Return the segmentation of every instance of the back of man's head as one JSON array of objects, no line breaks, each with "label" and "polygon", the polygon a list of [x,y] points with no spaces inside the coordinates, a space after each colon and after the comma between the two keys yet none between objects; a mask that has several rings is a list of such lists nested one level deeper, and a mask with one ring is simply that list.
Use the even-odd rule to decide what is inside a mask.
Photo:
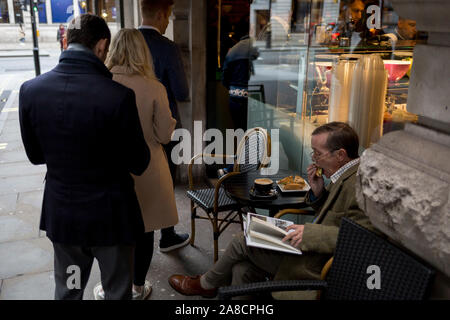
[{"label": "back of man's head", "polygon": [[154,18],[157,12],[161,10],[165,11],[166,13],[173,4],[174,6],[174,0],[142,0],[140,1],[141,5],[142,16],[145,18]]},{"label": "back of man's head", "polygon": [[94,49],[99,40],[106,39],[110,42],[111,38],[111,34],[108,26],[105,20],[98,16],[90,14],[82,14],[72,20],[69,24],[67,34],[67,44],[76,43],[83,45],[90,49]]},{"label": "back of man's head", "polygon": [[331,122],[321,126],[317,128],[313,131],[312,135],[316,135],[324,133],[328,133],[327,142],[327,147],[329,151],[333,151],[343,149],[346,151],[347,155],[350,159],[354,159],[358,158],[359,140],[357,134],[351,126],[345,123],[341,122]]}]

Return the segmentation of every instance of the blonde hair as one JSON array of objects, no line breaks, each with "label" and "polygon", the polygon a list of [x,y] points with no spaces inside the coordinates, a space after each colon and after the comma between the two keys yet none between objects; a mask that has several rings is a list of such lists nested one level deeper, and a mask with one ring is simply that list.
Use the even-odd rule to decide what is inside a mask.
[{"label": "blonde hair", "polygon": [[113,38],[107,58],[105,62],[106,66],[110,70],[115,66],[120,66],[125,67],[125,72],[128,74],[138,74],[148,79],[157,79],[154,72],[153,61],[150,51],[144,38],[140,31],[136,29],[121,29]]}]

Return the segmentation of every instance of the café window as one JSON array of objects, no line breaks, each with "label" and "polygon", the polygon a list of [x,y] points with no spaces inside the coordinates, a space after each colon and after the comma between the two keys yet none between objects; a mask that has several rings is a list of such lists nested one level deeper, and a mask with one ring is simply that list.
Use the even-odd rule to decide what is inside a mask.
[{"label": "caf\u00e9 window", "polygon": [[117,18],[117,14],[116,1],[114,0],[102,0],[98,2],[98,15],[102,16],[107,22],[116,22]]},{"label": "caf\u00e9 window", "polygon": [[38,13],[39,23],[47,23],[46,7],[46,3],[41,3],[39,4],[38,5]]},{"label": "caf\u00e9 window", "polygon": [[0,23],[9,23],[9,16],[8,5],[7,0],[0,0]]},{"label": "caf\u00e9 window", "polygon": [[[23,7],[20,0],[15,0],[13,1],[14,13],[15,23],[18,24],[23,24],[24,22],[23,15],[23,11],[22,9]],[[39,21],[41,21],[40,18]]]},{"label": "caf\u00e9 window", "polygon": [[[74,13],[73,0],[51,0],[52,15],[53,23],[68,23],[73,17]],[[86,7],[87,5],[86,1],[78,1],[78,6],[80,14],[86,13]],[[46,13],[45,4],[42,4],[39,8],[39,16],[40,22],[44,22],[40,19],[42,15],[43,19],[45,14],[45,23],[46,19],[45,11]]]},{"label": "caf\u00e9 window", "polygon": [[52,0],[51,3],[52,15],[53,23],[66,23],[70,21],[73,16],[74,12],[73,7],[73,0]]},{"label": "caf\u00e9 window", "polygon": [[[263,127],[269,129],[279,129],[280,149],[280,168],[294,170],[306,175],[306,168],[312,161],[309,155],[311,151],[310,140],[312,131],[317,127],[330,121],[341,121],[349,123],[359,134],[361,151],[378,141],[383,134],[404,128],[406,122],[417,122],[417,116],[409,112],[407,101],[414,46],[427,41],[427,35],[417,31],[415,22],[397,15],[390,1],[354,0],[343,1],[335,0],[278,0],[271,3],[269,17],[271,26],[269,34],[254,36],[253,43],[259,53],[258,58],[251,62],[254,71],[249,82],[248,127]],[[283,25],[283,28],[275,28],[276,24]]]}]

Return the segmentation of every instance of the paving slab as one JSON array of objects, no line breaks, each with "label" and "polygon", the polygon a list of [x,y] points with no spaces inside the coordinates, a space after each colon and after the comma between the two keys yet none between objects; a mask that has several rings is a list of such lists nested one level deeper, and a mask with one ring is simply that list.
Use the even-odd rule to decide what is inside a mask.
[{"label": "paving slab", "polygon": [[20,150],[0,150],[0,163],[5,164],[19,162],[23,161],[27,159],[26,156],[24,157],[25,154],[23,149],[18,149]]},{"label": "paving slab", "polygon": [[19,150],[23,152],[24,152],[24,148],[23,144],[21,140],[18,140],[7,142],[2,141],[0,137],[0,153],[2,153],[10,151],[15,151]]},{"label": "paving slab", "polygon": [[17,103],[14,103],[9,111],[7,110],[5,111],[4,109],[4,112],[8,112],[7,122],[8,121],[17,121],[18,124],[19,122],[19,115],[18,111],[14,110],[14,108],[18,108],[18,100]]},{"label": "paving slab", "polygon": [[38,231],[35,224],[27,222],[23,219],[18,216],[0,216],[0,243],[4,242],[21,240],[24,239],[29,239],[38,236]]},{"label": "paving slab", "polygon": [[10,163],[3,163],[0,167],[0,178],[19,176],[25,176],[39,174],[45,174],[46,170],[46,165],[32,165],[28,160],[21,159],[23,160]]},{"label": "paving slab", "polygon": [[[3,128],[2,133],[20,133],[20,124],[16,123],[18,120],[10,118],[10,114],[8,114],[8,118]],[[12,109],[7,109],[6,112]]]},{"label": "paving slab", "polygon": [[13,193],[5,195],[0,195],[0,216],[5,215],[10,215],[14,214],[16,207],[18,197],[18,193]]},{"label": "paving slab", "polygon": [[45,174],[41,173],[39,174],[30,175],[26,176],[10,177],[0,178],[0,195],[3,195],[13,193],[33,191],[39,190],[43,190],[44,186],[44,180]]},{"label": "paving slab", "polygon": [[9,133],[5,133],[1,134],[1,138],[0,138],[2,143],[11,143],[15,141],[21,142],[22,140],[20,132],[11,132]]},{"label": "paving slab", "polygon": [[54,275],[53,271],[46,272],[21,276],[9,279],[3,281],[4,283],[2,291],[0,293],[0,300],[54,300],[54,292],[55,288]]},{"label": "paving slab", "polygon": [[15,209],[4,215],[0,215],[0,242],[13,241],[37,238],[45,236],[44,232],[39,233],[39,225],[41,213],[42,200],[43,196],[42,191],[33,191],[31,192],[23,193],[18,195]]},{"label": "paving slab", "polygon": [[0,243],[0,278],[4,280],[10,278],[16,277],[25,274],[43,272],[53,270],[53,248],[51,242],[46,238],[38,238],[38,239],[14,241],[8,242]]}]

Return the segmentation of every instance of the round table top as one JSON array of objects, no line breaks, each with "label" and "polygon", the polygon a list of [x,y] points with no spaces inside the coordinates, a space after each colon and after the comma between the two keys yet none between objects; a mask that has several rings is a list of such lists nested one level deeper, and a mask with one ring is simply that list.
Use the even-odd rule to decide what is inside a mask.
[{"label": "round table top", "polygon": [[266,199],[258,199],[251,196],[249,191],[253,187],[255,178],[271,178],[274,182],[290,175],[299,175],[301,174],[286,170],[279,170],[276,174],[271,175],[263,174],[259,171],[251,171],[232,176],[226,179],[223,183],[224,188],[229,197],[241,204],[256,208],[275,210],[279,210],[287,208],[303,208],[308,206],[305,203],[305,198],[306,192],[304,191],[283,193],[277,186],[276,188],[278,193],[276,198]]}]

